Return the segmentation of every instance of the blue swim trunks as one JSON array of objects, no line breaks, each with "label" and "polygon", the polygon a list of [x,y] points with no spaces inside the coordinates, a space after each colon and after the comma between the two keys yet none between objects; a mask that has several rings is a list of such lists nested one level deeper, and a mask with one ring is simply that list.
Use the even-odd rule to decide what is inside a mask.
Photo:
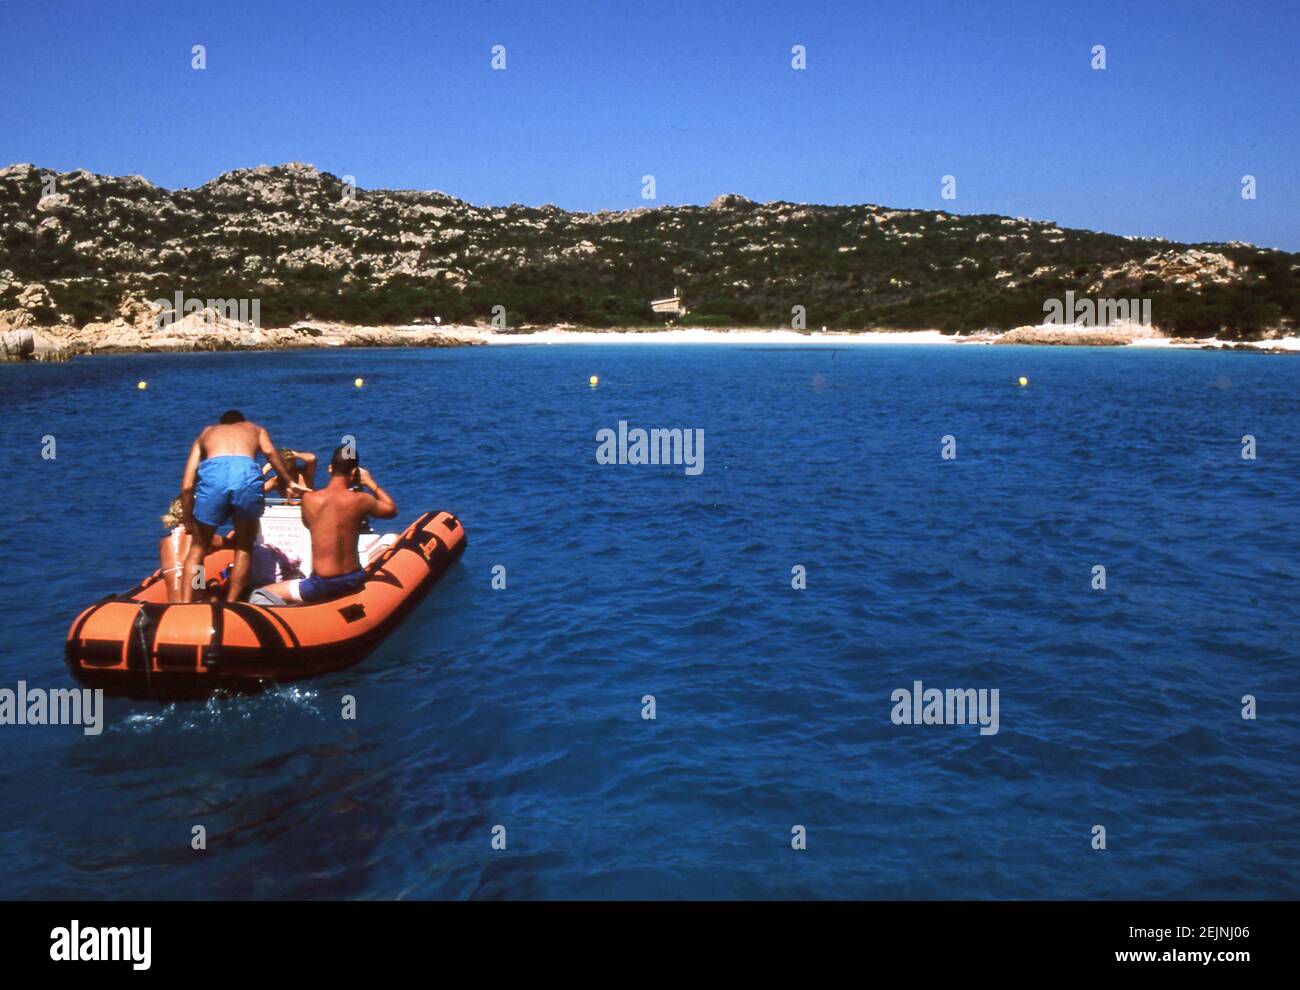
[{"label": "blue swim trunks", "polygon": [[193,514],[197,521],[214,529],[225,525],[233,517],[247,519],[260,519],[264,510],[263,487],[264,480],[255,461],[245,456],[230,455],[209,458],[199,465]]},{"label": "blue swim trunks", "polygon": [[364,569],[358,569],[346,574],[332,577],[323,577],[314,574],[300,581],[298,587],[298,594],[303,604],[311,604],[344,596],[360,590],[364,585],[366,575]]}]

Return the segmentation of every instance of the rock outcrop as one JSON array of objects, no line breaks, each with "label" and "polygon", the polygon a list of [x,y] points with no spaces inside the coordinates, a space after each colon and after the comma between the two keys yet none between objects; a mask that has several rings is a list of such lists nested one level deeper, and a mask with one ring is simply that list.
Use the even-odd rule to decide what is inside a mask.
[{"label": "rock outcrop", "polygon": [[28,328],[4,329],[4,314],[0,314],[0,361],[21,361],[26,360],[49,361],[62,361],[71,356],[71,352],[63,341],[39,330]]},{"label": "rock outcrop", "polygon": [[1023,344],[1077,346],[1115,346],[1129,344],[1138,339],[1149,339],[1164,336],[1152,327],[1128,320],[1105,326],[1091,326],[1080,324],[1048,324],[1030,325],[1014,328],[993,338],[992,342],[1000,344]]},{"label": "rock outcrop", "polygon": [[67,355],[86,353],[258,350],[281,350],[324,347],[443,347],[460,346],[471,342],[429,327],[358,326],[306,321],[283,328],[262,328],[232,320],[213,310],[205,309],[158,330],[149,320],[133,322],[121,318],[106,322],[93,322],[79,328],[47,332],[47,339]]}]

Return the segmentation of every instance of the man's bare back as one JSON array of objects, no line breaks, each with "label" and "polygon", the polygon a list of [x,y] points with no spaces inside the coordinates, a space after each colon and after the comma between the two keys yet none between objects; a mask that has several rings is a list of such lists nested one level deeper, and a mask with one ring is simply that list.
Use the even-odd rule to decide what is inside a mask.
[{"label": "man's bare back", "polygon": [[357,548],[359,534],[375,500],[365,493],[329,486],[324,489],[307,493],[302,500],[302,518],[311,535],[313,572],[324,577],[338,576],[358,569],[360,565]]},{"label": "man's bare back", "polygon": [[261,449],[260,439],[263,429],[253,422],[245,421],[240,423],[208,425],[200,434],[197,441],[203,459],[221,456],[244,456],[255,460]]}]

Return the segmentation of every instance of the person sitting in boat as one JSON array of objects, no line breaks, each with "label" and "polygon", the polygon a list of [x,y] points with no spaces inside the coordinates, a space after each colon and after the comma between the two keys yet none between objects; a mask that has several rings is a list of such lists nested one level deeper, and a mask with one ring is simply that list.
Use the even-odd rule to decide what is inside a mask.
[{"label": "person sitting in boat", "polygon": [[247,420],[241,412],[232,409],[221,416],[219,423],[206,427],[192,445],[182,480],[183,521],[193,537],[185,562],[181,588],[182,602],[194,601],[194,574],[201,571],[217,529],[233,519],[235,559],[226,594],[226,601],[239,602],[246,586],[252,551],[264,507],[262,475],[255,459],[259,453],[265,455],[291,495],[307,491],[292,476],[264,428]]},{"label": "person sitting in boat", "polygon": [[[263,536],[260,532],[252,548],[248,577],[248,587],[256,589],[262,586],[303,577],[301,569],[301,560],[282,548],[266,542]],[[229,580],[234,565],[229,565],[221,573],[222,579]]]},{"label": "person sitting in boat", "polygon": [[[183,512],[183,499],[179,495],[172,502],[168,510],[160,519],[169,532],[161,541],[159,547],[161,572],[167,584],[169,602],[180,602],[184,562],[192,545],[192,536],[182,522]],[[210,550],[222,549],[225,543],[220,535],[214,533]]]},{"label": "person sitting in boat", "polygon": [[[280,458],[289,469],[296,482],[304,488],[310,490],[314,488],[317,459],[314,453],[282,447],[279,451]],[[262,474],[265,480],[263,486],[264,494],[269,495],[273,494],[281,498],[290,498],[287,485],[281,477],[274,473],[272,466],[268,463],[262,466]]]},{"label": "person sitting in boat", "polygon": [[[280,582],[257,590],[253,600],[266,603],[313,604],[354,593],[364,586],[365,573],[359,562],[358,538],[369,516],[387,519],[397,515],[398,509],[394,501],[359,463],[354,447],[348,445],[335,449],[329,466],[330,482],[325,488],[304,494],[302,498],[302,519],[311,536],[313,572],[308,578]],[[370,492],[353,490],[353,484],[368,488]]]}]

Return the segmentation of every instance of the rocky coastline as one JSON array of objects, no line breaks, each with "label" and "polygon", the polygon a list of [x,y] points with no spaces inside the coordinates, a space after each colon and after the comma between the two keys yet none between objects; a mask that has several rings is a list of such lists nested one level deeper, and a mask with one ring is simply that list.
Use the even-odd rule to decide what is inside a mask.
[{"label": "rocky coastline", "polygon": [[124,300],[117,318],[110,321],[92,322],[79,327],[71,324],[39,325],[26,310],[0,311],[0,361],[63,361],[86,354],[277,350],[344,347],[443,347],[472,346],[482,342],[455,332],[466,328],[363,326],[305,320],[284,328],[265,328],[231,319],[214,310],[205,309],[159,326],[157,307],[137,300]]},{"label": "rocky coastline", "polygon": [[[138,176],[111,176],[18,164],[0,168],[0,335],[0,354],[52,359],[76,353],[357,346],[449,346],[567,328],[586,334],[716,333],[729,339],[759,329],[883,340],[893,331],[948,335],[953,341],[1111,346],[1163,338],[1261,345],[1300,334],[1300,255],[1236,242],[1189,244],[1061,227],[1053,221],[863,204],[819,205],[721,195],[707,205],[646,204],[633,209],[574,212],[551,205],[477,205],[434,190],[365,188],[302,163],[231,170],[195,188],[166,189]],[[1147,325],[1154,337],[1112,326],[1132,316]],[[1035,326],[1048,313],[1056,326]]]},{"label": "rocky coastline", "polygon": [[1300,354],[1300,338],[1282,335],[1249,342],[1170,337],[1144,326],[1091,327],[1042,325],[958,335],[929,330],[795,332],[782,328],[744,327],[731,328],[657,327],[588,328],[569,324],[496,330],[487,325],[357,325],[305,319],[283,328],[264,328],[230,319],[212,310],[202,310],[161,328],[150,305],[131,300],[124,302],[117,319],[83,325],[38,325],[26,311],[0,311],[0,361],[63,362],[79,355],[140,353],[264,351],[341,348],[438,348],[499,344],[608,342],[719,343],[755,343],[776,338],[825,343],[944,343],[967,346],[1008,345],[1141,348],[1161,345],[1181,349],[1236,350],[1254,353]]}]

